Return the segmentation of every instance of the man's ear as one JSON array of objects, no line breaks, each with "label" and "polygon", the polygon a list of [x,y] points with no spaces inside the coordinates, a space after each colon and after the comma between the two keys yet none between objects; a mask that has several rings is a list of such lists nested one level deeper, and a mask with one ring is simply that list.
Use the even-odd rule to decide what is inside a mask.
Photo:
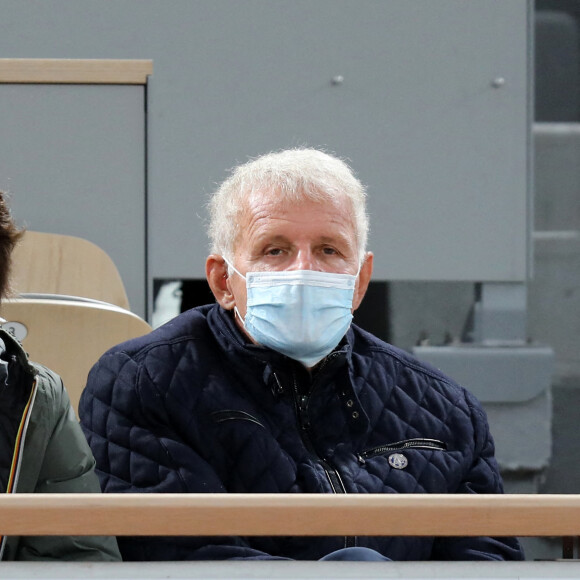
[{"label": "man's ear", "polygon": [[360,271],[353,298],[353,311],[359,307],[366,293],[372,275],[373,267],[373,261],[374,257],[372,252],[367,252],[362,266]]},{"label": "man's ear", "polygon": [[225,309],[229,310],[234,308],[235,300],[230,288],[228,281],[228,276],[227,265],[223,257],[216,254],[211,254],[206,261],[206,277],[211,290],[218,303]]}]

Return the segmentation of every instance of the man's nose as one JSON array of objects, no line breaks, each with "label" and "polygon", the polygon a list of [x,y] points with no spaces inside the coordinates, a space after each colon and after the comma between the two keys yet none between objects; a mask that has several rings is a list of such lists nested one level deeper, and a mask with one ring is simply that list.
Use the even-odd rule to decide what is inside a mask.
[{"label": "man's nose", "polygon": [[311,251],[307,250],[299,250],[293,263],[290,269],[295,270],[316,270],[314,258]]}]

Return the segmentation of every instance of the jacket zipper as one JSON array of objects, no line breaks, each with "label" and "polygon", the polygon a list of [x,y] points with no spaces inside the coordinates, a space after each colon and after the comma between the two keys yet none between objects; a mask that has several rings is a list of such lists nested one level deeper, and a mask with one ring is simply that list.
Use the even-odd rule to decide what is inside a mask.
[{"label": "jacket zipper", "polygon": [[[307,395],[300,395],[295,375],[293,375],[293,388],[297,414],[300,436],[306,448],[310,453],[322,467],[333,491],[336,494],[347,494],[346,489],[338,471],[328,463],[328,461],[319,457],[311,441],[308,431],[310,427],[310,423],[308,415],[308,405],[311,397]],[[352,537],[344,536],[344,547],[352,547],[356,546],[356,537]]]},{"label": "jacket zipper", "polygon": [[447,446],[443,441],[426,438],[413,438],[389,444],[381,445],[360,453],[357,456],[359,463],[364,464],[366,459],[384,454],[390,451],[400,451],[408,449],[419,449],[446,450]]},{"label": "jacket zipper", "polygon": [[226,410],[216,411],[212,412],[210,416],[217,423],[222,423],[226,421],[233,420],[242,420],[251,422],[256,424],[264,428],[264,426],[258,419],[244,411],[232,409],[224,409]]},{"label": "jacket zipper", "polygon": [[[37,380],[33,378],[33,382],[30,395],[22,416],[16,441],[12,463],[7,485],[6,493],[15,493],[19,477],[24,446],[33,407],[37,391]],[[6,536],[0,536],[0,561],[3,558],[6,545]]]}]

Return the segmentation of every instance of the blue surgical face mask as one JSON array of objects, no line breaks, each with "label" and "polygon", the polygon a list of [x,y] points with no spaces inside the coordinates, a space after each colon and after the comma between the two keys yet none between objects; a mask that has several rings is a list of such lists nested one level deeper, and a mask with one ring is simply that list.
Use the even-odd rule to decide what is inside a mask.
[{"label": "blue surgical face mask", "polygon": [[263,272],[248,272],[245,277],[226,260],[235,272],[246,280],[247,298],[247,307],[245,319],[236,311],[249,335],[258,343],[299,361],[308,367],[314,366],[336,347],[347,331],[353,318],[351,313],[355,284],[357,276],[308,270]]}]

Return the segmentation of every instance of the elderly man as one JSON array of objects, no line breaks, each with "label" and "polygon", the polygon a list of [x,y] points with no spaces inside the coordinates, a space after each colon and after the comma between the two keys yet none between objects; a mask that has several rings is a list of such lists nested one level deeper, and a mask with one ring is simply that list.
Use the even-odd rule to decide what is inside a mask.
[{"label": "elderly man", "polygon": [[[102,486],[106,492],[419,493],[502,493],[502,485],[484,412],[472,396],[446,376],[351,324],[353,311],[360,305],[372,275],[373,255],[366,250],[368,224],[363,187],[343,161],[322,152],[303,148],[265,155],[237,168],[213,196],[210,204],[212,251],[206,262],[206,276],[217,303],[189,310],[148,335],[113,348],[93,368],[81,401],[81,421],[97,461]],[[359,559],[427,560],[522,559],[519,543],[513,538],[318,537],[314,538],[118,538],[124,559]]]}]

